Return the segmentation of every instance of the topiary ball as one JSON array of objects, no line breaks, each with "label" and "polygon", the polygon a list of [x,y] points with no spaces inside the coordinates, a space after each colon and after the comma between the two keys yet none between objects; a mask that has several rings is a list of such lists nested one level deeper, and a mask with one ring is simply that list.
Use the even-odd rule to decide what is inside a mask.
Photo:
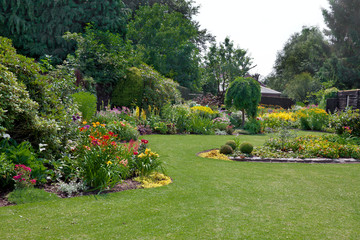
[{"label": "topiary ball", "polygon": [[227,145],[223,145],[222,147],[221,145],[220,152],[222,154],[226,154],[224,155],[232,154],[233,152],[233,148],[231,146]]},{"label": "topiary ball", "polygon": [[231,146],[233,150],[235,150],[237,146],[236,142],[234,140],[230,140],[226,142],[225,145],[227,145]]},{"label": "topiary ball", "polygon": [[253,145],[248,142],[245,142],[241,144],[239,148],[242,153],[249,154],[253,151]]}]

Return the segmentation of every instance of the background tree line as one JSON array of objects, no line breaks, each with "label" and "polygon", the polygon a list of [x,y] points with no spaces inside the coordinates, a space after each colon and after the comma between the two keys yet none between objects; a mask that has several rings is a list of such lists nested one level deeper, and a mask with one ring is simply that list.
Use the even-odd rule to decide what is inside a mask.
[{"label": "background tree line", "polygon": [[[66,63],[77,69],[78,84],[82,84],[84,88],[97,94],[98,100],[107,103],[112,97],[112,93],[115,88],[131,85],[129,69],[134,67],[139,69],[144,68],[144,64],[168,79],[172,79],[177,83],[194,91],[210,92],[223,98],[227,88],[236,78],[246,76],[254,65],[247,51],[237,46],[228,38],[217,44],[215,39],[192,18],[200,11],[193,0],[61,0],[54,1],[42,0],[2,0],[0,6],[0,35],[11,39],[18,53],[34,58],[38,61],[46,59],[53,65]],[[360,88],[360,82],[360,28],[358,24],[360,4],[357,0],[329,0],[330,10],[323,9],[324,19],[329,29],[325,31],[325,37],[320,29],[313,27],[304,27],[301,32],[293,34],[278,54],[273,71],[264,81],[270,87],[280,91],[297,101],[315,101],[311,94],[333,87],[340,89]]]},{"label": "background tree line", "polygon": [[323,31],[315,27],[303,27],[301,32],[293,34],[285,44],[283,49],[279,51],[274,66],[273,73],[268,76],[265,81],[268,86],[282,92],[297,101],[304,102],[313,102],[318,103],[325,93],[327,89],[337,88],[343,90],[347,89],[360,88],[360,29],[359,25],[360,13],[360,2],[355,0],[329,0],[330,10],[322,9],[324,20],[328,28]]}]

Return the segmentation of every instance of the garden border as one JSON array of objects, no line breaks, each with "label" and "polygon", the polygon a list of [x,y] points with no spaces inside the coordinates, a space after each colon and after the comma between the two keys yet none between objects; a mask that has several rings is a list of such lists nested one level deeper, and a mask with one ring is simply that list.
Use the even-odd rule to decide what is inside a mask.
[{"label": "garden border", "polygon": [[[242,162],[254,162],[275,163],[306,163],[311,164],[315,163],[322,164],[359,164],[360,160],[352,158],[339,158],[337,159],[323,158],[273,158],[250,157],[228,157],[229,159],[230,160]],[[197,157],[199,154],[211,151],[216,149],[209,149],[211,150],[207,150],[196,153]]]}]

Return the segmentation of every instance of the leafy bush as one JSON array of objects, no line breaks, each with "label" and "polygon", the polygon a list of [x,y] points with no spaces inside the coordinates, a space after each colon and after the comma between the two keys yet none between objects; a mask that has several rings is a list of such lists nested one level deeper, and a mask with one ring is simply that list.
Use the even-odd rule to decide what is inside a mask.
[{"label": "leafy bush", "polygon": [[154,131],[155,132],[163,134],[166,134],[168,132],[168,128],[166,123],[164,122],[156,122],[154,125],[153,129]]},{"label": "leafy bush", "polygon": [[144,82],[144,89],[142,101],[141,108],[146,109],[150,106],[155,107],[159,109],[166,104],[170,102],[177,103],[179,102],[181,97],[180,93],[178,89],[178,83],[174,82],[172,79],[166,78],[159,73],[148,65],[143,64],[140,69],[142,78]]},{"label": "leafy bush", "polygon": [[252,134],[256,134],[261,133],[261,125],[260,121],[255,118],[253,118],[251,119],[245,123],[244,128],[246,130],[250,133]]},{"label": "leafy bush", "polygon": [[111,97],[111,101],[113,105],[118,106],[125,106],[129,107],[136,106],[141,106],[143,98],[144,87],[144,83],[142,78],[140,69],[134,67],[127,70],[124,78],[119,80],[115,86]]},{"label": "leafy bush", "polygon": [[225,145],[227,145],[231,146],[233,150],[236,150],[237,146],[236,142],[234,140],[230,140],[226,142]]},{"label": "leafy bush", "polygon": [[233,148],[231,146],[227,145],[224,145],[220,147],[220,154],[223,154],[228,155],[233,153]]},{"label": "leafy bush", "polygon": [[137,140],[139,136],[139,132],[137,131],[137,127],[136,127],[132,125],[126,121],[116,121],[109,123],[107,126],[108,129],[118,135],[118,137],[121,141],[125,141],[127,142],[131,140]]},{"label": "leafy bush", "polygon": [[314,107],[316,108],[304,108],[296,112],[297,117],[299,120],[301,129],[306,130],[315,130],[320,131],[325,127],[327,126],[329,117],[325,110],[318,108]]},{"label": "leafy bush", "polygon": [[178,104],[172,105],[168,104],[167,106],[166,104],[162,110],[162,116],[166,121],[174,123],[178,132],[184,132],[188,131],[189,119],[191,112],[190,108],[187,105],[183,104]]},{"label": "leafy bush", "polygon": [[279,150],[282,152],[291,153],[296,157],[313,157],[336,158],[351,158],[360,159],[360,147],[350,142],[342,141],[346,144],[342,144],[339,138],[335,138],[332,136],[306,136],[302,137],[290,138],[285,142],[278,138],[272,138],[266,141],[265,147],[269,147],[270,151],[274,151]]},{"label": "leafy bush", "polygon": [[247,142],[242,143],[239,147],[239,149],[242,153],[249,154],[253,151],[253,145]]},{"label": "leafy bush", "polygon": [[1,153],[0,156],[0,189],[1,191],[5,191],[9,189],[13,189],[14,185],[14,182],[12,177],[15,175],[14,167],[15,167],[13,163],[6,157],[5,153]]},{"label": "leafy bush", "polygon": [[76,104],[78,105],[78,108],[79,110],[82,114],[83,119],[88,120],[89,120],[95,115],[96,109],[96,97],[95,95],[88,92],[79,92],[71,95],[71,96]]},{"label": "leafy bush", "polygon": [[360,110],[351,110],[349,109],[347,110],[339,113],[337,117],[335,114],[335,118],[332,118],[332,120],[331,124],[335,129],[338,134],[342,134],[347,133],[353,136],[360,137]]},{"label": "leafy bush", "polygon": [[53,158],[60,156],[64,146],[72,133],[71,122],[71,116],[78,111],[68,97],[71,92],[70,89],[76,89],[73,80],[65,71],[58,69],[49,71],[44,69],[40,63],[36,63],[33,59],[17,54],[15,49],[13,48],[10,40],[0,37],[0,91],[1,99],[5,99],[11,95],[12,101],[0,101],[0,125],[3,125],[4,118],[10,120],[5,123],[8,133],[19,142],[26,140],[30,142],[35,147],[42,143],[47,145],[47,151],[42,153]]},{"label": "leafy bush", "polygon": [[194,113],[189,116],[189,121],[188,130],[190,133],[199,134],[209,135],[214,134],[214,124],[211,119],[203,117],[200,116]]}]

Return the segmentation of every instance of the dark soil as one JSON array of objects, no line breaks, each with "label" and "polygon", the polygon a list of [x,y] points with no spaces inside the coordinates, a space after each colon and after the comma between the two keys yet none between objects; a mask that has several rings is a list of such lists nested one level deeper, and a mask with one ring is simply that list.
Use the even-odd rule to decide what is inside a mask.
[{"label": "dark soil", "polygon": [[[66,193],[59,191],[58,187],[57,186],[48,184],[43,186],[42,189],[43,189],[48,192],[56,194],[60,198],[79,197],[77,196],[91,195],[104,194],[123,191],[126,190],[135,189],[139,188],[141,184],[131,179],[127,179],[129,180],[124,180],[122,183],[118,184],[111,189],[100,192],[99,191],[95,191],[87,192],[89,191],[75,193],[70,196]],[[6,196],[10,192],[0,192],[0,207],[15,205],[15,204],[8,202]]]}]

